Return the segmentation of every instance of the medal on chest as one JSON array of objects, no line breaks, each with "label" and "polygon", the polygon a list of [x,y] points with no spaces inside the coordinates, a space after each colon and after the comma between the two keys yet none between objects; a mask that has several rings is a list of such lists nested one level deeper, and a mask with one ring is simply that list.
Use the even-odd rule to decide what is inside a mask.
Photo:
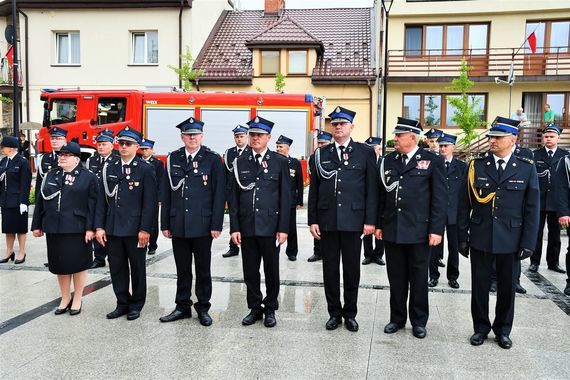
[{"label": "medal on chest", "polygon": [[129,181],[128,184],[129,190],[133,190],[134,188],[135,182],[133,181]]},{"label": "medal on chest", "polygon": [[343,155],[344,165],[348,165],[349,154],[347,153],[343,153]]},{"label": "medal on chest", "polygon": [[204,186],[207,186],[208,176],[209,175],[203,175],[202,178],[203,178],[203,182]]},{"label": "medal on chest", "polygon": [[192,162],[194,170],[193,171],[194,173],[198,173],[198,163],[197,161],[193,161],[193,164]]},{"label": "medal on chest", "polygon": [[294,169],[290,169],[290,175],[291,177],[295,177],[296,170]]},{"label": "medal on chest", "polygon": [[125,169],[126,179],[128,180],[130,179],[131,169],[130,167],[125,167]]},{"label": "medal on chest", "polygon": [[422,160],[417,162],[417,166],[416,167],[417,169],[426,170],[428,169],[431,163],[431,161],[429,160]]},{"label": "medal on chest", "polygon": [[71,186],[72,186],[75,180],[75,177],[70,174],[66,174],[65,179],[65,184]]},{"label": "medal on chest", "polygon": [[268,168],[267,170],[268,165],[266,161],[262,161],[262,167],[264,168],[263,172],[264,170],[264,173],[268,173]]}]

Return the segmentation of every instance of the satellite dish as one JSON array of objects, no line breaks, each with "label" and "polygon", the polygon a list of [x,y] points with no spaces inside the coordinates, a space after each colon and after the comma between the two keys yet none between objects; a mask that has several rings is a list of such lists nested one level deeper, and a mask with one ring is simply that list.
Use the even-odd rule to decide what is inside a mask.
[{"label": "satellite dish", "polygon": [[6,40],[9,44],[13,44],[15,32],[13,25],[7,25],[5,29],[5,38]]}]

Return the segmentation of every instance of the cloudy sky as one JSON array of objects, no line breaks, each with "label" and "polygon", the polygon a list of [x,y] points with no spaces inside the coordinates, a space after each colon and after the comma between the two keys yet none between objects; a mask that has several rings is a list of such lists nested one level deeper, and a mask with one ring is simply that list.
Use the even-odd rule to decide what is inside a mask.
[{"label": "cloudy sky", "polygon": [[[342,7],[346,8],[359,7],[372,7],[374,2],[373,0],[301,0],[285,0],[286,8],[296,9],[307,8],[335,8]],[[263,9],[264,5],[264,0],[239,0],[241,5],[241,9]]]}]

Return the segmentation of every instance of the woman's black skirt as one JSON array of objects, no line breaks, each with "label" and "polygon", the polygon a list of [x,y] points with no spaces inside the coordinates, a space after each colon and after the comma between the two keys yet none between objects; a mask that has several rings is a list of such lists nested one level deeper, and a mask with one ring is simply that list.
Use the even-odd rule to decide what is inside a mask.
[{"label": "woman's black skirt", "polygon": [[28,211],[21,215],[19,208],[7,208],[1,207],[2,219],[2,233],[9,234],[13,234],[28,233]]},{"label": "woman's black skirt", "polygon": [[91,242],[86,244],[84,238],[84,234],[46,234],[49,270],[52,274],[71,274],[80,272],[89,269],[92,264],[92,246]]}]

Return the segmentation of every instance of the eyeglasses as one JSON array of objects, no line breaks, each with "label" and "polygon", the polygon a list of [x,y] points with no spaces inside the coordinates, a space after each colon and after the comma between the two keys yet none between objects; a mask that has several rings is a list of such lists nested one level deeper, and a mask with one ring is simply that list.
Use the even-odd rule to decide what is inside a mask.
[{"label": "eyeglasses", "polygon": [[135,143],[128,141],[119,141],[118,144],[120,146],[125,146],[129,147],[133,145]]},{"label": "eyeglasses", "polygon": [[74,155],[70,153],[62,152],[63,153],[58,153],[58,157],[70,157],[74,156]]}]

